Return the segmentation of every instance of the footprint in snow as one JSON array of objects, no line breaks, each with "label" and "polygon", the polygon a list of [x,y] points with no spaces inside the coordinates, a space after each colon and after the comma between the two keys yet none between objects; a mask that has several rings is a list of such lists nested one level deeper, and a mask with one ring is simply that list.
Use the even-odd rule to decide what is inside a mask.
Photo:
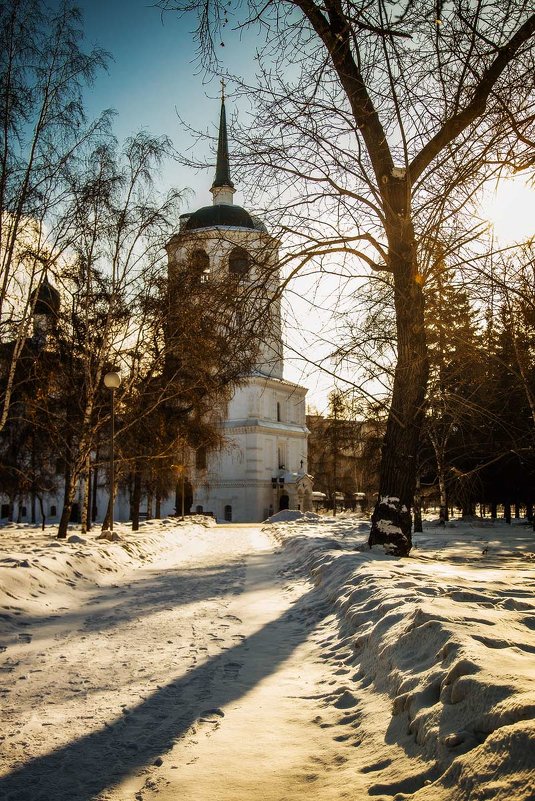
[{"label": "footprint in snow", "polygon": [[211,724],[212,728],[211,731],[217,730],[220,726],[221,720],[224,716],[224,712],[219,708],[213,708],[205,710],[201,713],[197,719],[197,724]]},{"label": "footprint in snow", "polygon": [[232,680],[236,680],[242,667],[242,663],[233,662],[229,662],[224,665],[224,669],[225,677]]}]

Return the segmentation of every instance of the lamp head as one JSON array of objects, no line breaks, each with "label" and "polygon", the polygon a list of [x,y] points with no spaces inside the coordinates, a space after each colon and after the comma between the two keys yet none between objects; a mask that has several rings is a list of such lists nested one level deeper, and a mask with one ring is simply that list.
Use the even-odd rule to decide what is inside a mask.
[{"label": "lamp head", "polygon": [[120,375],[116,372],[108,372],[104,377],[104,383],[107,388],[114,390],[118,388],[121,384],[121,379]]}]

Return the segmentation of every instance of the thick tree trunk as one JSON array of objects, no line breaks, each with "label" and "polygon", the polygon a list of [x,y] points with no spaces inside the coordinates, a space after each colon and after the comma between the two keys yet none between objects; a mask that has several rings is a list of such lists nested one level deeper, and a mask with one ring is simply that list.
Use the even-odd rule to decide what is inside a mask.
[{"label": "thick tree trunk", "polygon": [[161,516],[161,496],[157,493],[155,497],[155,518],[160,520]]},{"label": "thick tree trunk", "polygon": [[107,505],[106,510],[102,524],[100,532],[104,534],[110,530],[112,499],[110,495]]},{"label": "thick tree trunk", "polygon": [[[417,468],[417,456],[424,411],[424,403],[428,377],[428,364],[424,320],[424,304],[420,277],[418,273],[412,227],[408,221],[404,229],[399,221],[399,236],[390,239],[389,255],[395,283],[394,292],[397,323],[397,361],[394,378],[392,400],[382,450],[380,471],[379,498],[373,513],[369,544],[384,544],[386,552],[399,556],[406,556],[412,548],[411,526]],[[400,214],[404,211],[400,202]]]}]

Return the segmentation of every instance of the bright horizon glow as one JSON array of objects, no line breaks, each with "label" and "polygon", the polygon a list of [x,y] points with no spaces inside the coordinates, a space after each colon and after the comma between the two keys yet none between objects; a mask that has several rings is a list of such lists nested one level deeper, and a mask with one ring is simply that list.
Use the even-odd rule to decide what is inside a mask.
[{"label": "bright horizon glow", "polygon": [[496,239],[502,247],[524,242],[535,235],[535,188],[527,183],[527,175],[518,175],[504,178],[496,184],[494,190],[489,192],[481,207],[482,216],[490,222]]}]

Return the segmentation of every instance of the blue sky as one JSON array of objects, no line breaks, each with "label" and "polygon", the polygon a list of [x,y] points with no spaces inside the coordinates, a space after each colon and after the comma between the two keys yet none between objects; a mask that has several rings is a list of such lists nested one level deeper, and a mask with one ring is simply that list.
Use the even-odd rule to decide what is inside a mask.
[{"label": "blue sky", "polygon": [[[196,23],[193,18],[184,19],[173,13],[163,14],[144,0],[81,0],[78,4],[84,14],[84,37],[86,50],[96,44],[112,54],[108,73],[102,73],[86,93],[85,104],[89,117],[94,117],[108,107],[118,112],[113,127],[119,142],[142,127],[154,134],[167,134],[178,149],[184,151],[193,146],[193,140],[181,127],[177,114],[194,128],[214,134],[218,123],[220,84],[216,78],[207,83],[197,62],[196,47],[192,33]],[[212,202],[209,189],[213,177],[209,171],[197,174],[175,165],[162,178],[162,185],[190,186],[197,194],[191,205],[197,206]],[[230,45],[225,48],[224,67],[239,71],[247,68],[252,50],[230,33]],[[208,141],[201,157],[211,152]],[[233,111],[230,99],[229,112]]]}]

